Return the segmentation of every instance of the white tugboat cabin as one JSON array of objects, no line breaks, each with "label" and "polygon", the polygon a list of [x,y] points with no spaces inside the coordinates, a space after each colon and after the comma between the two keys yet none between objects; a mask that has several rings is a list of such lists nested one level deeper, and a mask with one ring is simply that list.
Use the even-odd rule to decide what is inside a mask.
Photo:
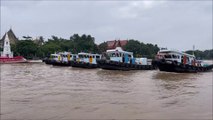
[{"label": "white tugboat cabin", "polygon": [[93,64],[97,64],[97,60],[100,59],[101,59],[101,55],[99,54],[95,54],[80,52],[82,53],[78,53],[77,61],[80,62],[88,63]]},{"label": "white tugboat cabin", "polygon": [[163,59],[167,61],[172,61],[178,63],[186,64],[191,65],[195,65],[196,60],[194,55],[192,55],[182,52],[175,50],[171,50],[163,49],[159,51],[156,57],[158,58],[156,59]]},{"label": "white tugboat cabin", "polygon": [[130,63],[130,60],[134,59],[133,58],[133,52],[131,52],[123,51],[121,47],[116,47],[116,49],[108,50],[106,52],[107,56],[109,57],[111,61],[122,62]]}]

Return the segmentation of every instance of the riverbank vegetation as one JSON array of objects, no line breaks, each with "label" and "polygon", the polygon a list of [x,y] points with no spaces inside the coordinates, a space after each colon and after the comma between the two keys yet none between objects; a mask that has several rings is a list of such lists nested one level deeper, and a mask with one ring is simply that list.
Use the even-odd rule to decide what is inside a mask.
[{"label": "riverbank vegetation", "polygon": [[[45,42],[43,37],[39,37],[38,39],[34,40],[29,40],[29,37],[22,37],[26,39],[22,40],[19,40],[17,44],[11,46],[12,51],[13,51],[15,56],[19,55],[23,56],[28,59],[40,59],[45,57],[48,56],[53,53],[58,52],[68,51],[77,54],[75,53],[84,52],[97,53],[101,54],[101,53],[106,51],[107,49],[107,43],[105,42],[99,44],[99,45],[95,43],[95,38],[90,35],[84,35],[86,34],[81,35],[75,34],[68,39],[61,38],[56,36],[52,36],[51,38],[46,41]],[[124,50],[133,52],[136,57],[141,57],[154,58],[154,57],[159,50],[159,47],[155,44],[149,44],[151,43],[146,44],[138,40],[130,39],[127,44],[123,47],[125,49]],[[198,58],[203,59],[213,59],[213,49],[211,50],[200,51],[198,50],[194,51],[194,53]],[[186,51],[187,53],[192,54],[193,51]]]},{"label": "riverbank vegetation", "polygon": [[194,50],[196,51],[189,50],[185,52],[189,54],[194,54],[197,58],[198,59],[212,60],[213,60],[213,49],[209,50],[204,50],[206,51]]}]

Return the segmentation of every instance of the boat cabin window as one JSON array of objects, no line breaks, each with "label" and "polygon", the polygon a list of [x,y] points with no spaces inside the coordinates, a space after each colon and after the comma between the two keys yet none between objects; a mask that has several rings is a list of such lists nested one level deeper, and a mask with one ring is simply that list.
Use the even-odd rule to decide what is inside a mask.
[{"label": "boat cabin window", "polygon": [[101,56],[96,56],[97,59],[101,58],[99,57]]},{"label": "boat cabin window", "polygon": [[116,57],[120,57],[119,53],[116,53]]},{"label": "boat cabin window", "polygon": [[172,55],[172,58],[178,58],[178,56],[176,55]]},{"label": "boat cabin window", "polygon": [[62,55],[63,57],[67,57],[67,55]]},{"label": "boat cabin window", "polygon": [[172,58],[172,56],[170,55],[166,55],[163,57],[168,58]]},{"label": "boat cabin window", "polygon": [[83,58],[84,56],[83,55],[79,55],[79,58]]},{"label": "boat cabin window", "polygon": [[124,57],[125,56],[123,52],[122,56]]},{"label": "boat cabin window", "polygon": [[[115,53],[107,53],[108,56],[113,57],[122,57],[122,53],[118,52],[113,52]],[[99,55],[99,57],[100,57],[100,56]]]},{"label": "boat cabin window", "polygon": [[116,57],[115,53],[112,53],[111,55],[112,57]]}]

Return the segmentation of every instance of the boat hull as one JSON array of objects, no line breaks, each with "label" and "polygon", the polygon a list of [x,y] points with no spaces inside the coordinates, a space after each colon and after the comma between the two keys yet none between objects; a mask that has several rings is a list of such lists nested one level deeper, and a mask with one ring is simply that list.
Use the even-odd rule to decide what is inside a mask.
[{"label": "boat hull", "polygon": [[55,61],[51,63],[53,64],[51,65],[58,66],[71,66],[70,62],[59,62]]},{"label": "boat hull", "polygon": [[180,63],[176,63],[171,61],[156,60],[153,64],[154,64],[158,67],[160,71],[172,72],[185,73],[193,73],[200,72],[211,71],[213,67],[213,65],[205,66],[207,67],[199,66],[187,65],[187,64],[185,65]]},{"label": "boat hull", "polygon": [[0,63],[3,64],[17,63],[27,63],[28,62],[25,58],[21,56],[18,56],[16,57],[11,58],[7,57],[0,57]]},{"label": "boat hull", "polygon": [[99,60],[97,61],[100,67],[100,68],[108,70],[122,70],[126,71],[131,70],[152,70],[156,69],[156,67],[152,65],[145,65],[135,64],[125,63],[113,61],[107,60]]},{"label": "boat hull", "polygon": [[42,61],[46,63],[45,64],[57,66],[71,66],[71,63],[69,62],[60,62],[53,60],[52,60],[48,58],[47,58]]},{"label": "boat hull", "polygon": [[71,61],[71,66],[74,67],[86,68],[90,69],[95,68],[99,68],[99,65],[97,64],[84,63],[84,62]]}]

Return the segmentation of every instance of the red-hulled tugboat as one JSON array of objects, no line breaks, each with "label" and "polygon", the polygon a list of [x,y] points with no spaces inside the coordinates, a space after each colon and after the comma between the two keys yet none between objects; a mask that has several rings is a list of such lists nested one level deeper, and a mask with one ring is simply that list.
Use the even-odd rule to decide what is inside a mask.
[{"label": "red-hulled tugboat", "polygon": [[213,64],[207,64],[200,60],[196,60],[194,55],[192,55],[182,52],[174,50],[161,49],[156,56],[156,58],[153,62],[153,64],[154,64],[158,67],[160,71],[173,72],[185,73],[196,72],[203,72],[212,70],[213,66]]},{"label": "red-hulled tugboat", "polygon": [[4,40],[3,52],[2,50],[0,58],[0,63],[24,63],[28,61],[24,58],[25,57],[19,56],[13,57],[13,52],[11,50],[10,45],[10,41],[8,37],[8,36],[7,32]]}]

